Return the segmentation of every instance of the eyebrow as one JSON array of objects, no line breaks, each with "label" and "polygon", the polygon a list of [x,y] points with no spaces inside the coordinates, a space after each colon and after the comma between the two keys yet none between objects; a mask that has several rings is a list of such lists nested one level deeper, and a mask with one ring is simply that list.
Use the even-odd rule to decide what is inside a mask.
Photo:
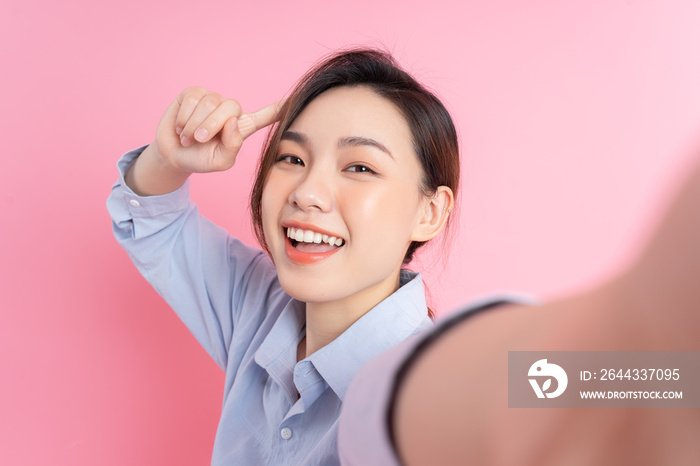
[{"label": "eyebrow", "polygon": [[308,138],[301,133],[289,130],[285,130],[281,136],[281,140],[287,140],[295,142],[305,146],[308,145]]},{"label": "eyebrow", "polygon": [[[376,148],[390,156],[392,159],[394,158],[390,150],[383,144],[371,138],[356,136],[355,136],[341,138],[338,142],[338,148],[368,146]],[[281,134],[281,140],[287,140],[295,142],[308,147],[309,142],[307,136],[301,133],[295,131],[287,130]]]},{"label": "eyebrow", "polygon": [[359,137],[355,136],[353,137],[349,137],[343,138],[338,141],[338,148],[348,147],[367,146],[376,148],[390,156],[393,160],[393,156],[387,147],[379,142],[373,139],[364,137]]}]

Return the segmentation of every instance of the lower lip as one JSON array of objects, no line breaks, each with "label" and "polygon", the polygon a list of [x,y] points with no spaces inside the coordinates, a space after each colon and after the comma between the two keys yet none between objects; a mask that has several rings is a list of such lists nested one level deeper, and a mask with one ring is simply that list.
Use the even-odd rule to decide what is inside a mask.
[{"label": "lower lip", "polygon": [[302,265],[308,265],[317,263],[325,259],[339,251],[340,247],[330,251],[322,253],[308,253],[300,251],[294,248],[288,238],[285,242],[285,249],[287,257],[293,262]]}]

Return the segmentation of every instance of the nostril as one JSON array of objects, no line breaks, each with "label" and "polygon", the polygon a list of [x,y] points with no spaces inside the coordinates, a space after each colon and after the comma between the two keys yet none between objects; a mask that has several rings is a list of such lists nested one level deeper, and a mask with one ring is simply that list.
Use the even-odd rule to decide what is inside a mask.
[{"label": "nostril", "polygon": [[293,189],[288,198],[289,204],[302,210],[317,210],[323,212],[330,210],[333,203],[333,196],[331,190],[322,182],[310,182],[308,179],[301,183]]}]

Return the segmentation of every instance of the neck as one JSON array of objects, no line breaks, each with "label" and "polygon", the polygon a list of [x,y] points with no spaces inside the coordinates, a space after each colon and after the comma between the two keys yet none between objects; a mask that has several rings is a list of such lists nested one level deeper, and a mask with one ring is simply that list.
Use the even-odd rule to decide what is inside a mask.
[{"label": "neck", "polygon": [[400,284],[400,269],[383,281],[338,301],[326,302],[306,302],[306,322],[305,352],[299,356],[307,357],[333,341],[363,316],[378,304],[396,291]]}]

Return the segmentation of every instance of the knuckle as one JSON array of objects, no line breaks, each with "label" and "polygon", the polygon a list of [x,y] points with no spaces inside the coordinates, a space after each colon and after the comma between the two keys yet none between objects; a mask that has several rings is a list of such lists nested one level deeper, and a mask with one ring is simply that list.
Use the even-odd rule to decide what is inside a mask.
[{"label": "knuckle", "polygon": [[186,101],[199,100],[197,99],[207,91],[203,88],[198,86],[191,86],[193,87],[188,87],[181,92],[180,97],[180,101],[184,103]]},{"label": "knuckle", "polygon": [[186,112],[187,111],[192,111],[192,109],[198,105],[199,99],[198,97],[191,95],[187,96],[185,96],[182,103],[182,107],[185,107]]},{"label": "knuckle", "polygon": [[187,88],[186,88],[184,92],[186,94],[190,95],[194,94],[201,95],[207,92],[207,91],[204,87],[198,86],[191,86]]},{"label": "knuckle", "polygon": [[180,95],[178,100],[179,100],[182,106],[191,107],[195,107],[201,103],[199,102],[215,102],[218,104],[220,97],[217,93],[211,92],[200,86],[193,86],[185,89]]},{"label": "knuckle", "polygon": [[201,98],[199,104],[200,105],[209,112],[211,112],[218,107],[220,100],[216,95],[208,94]]},{"label": "knuckle", "polygon": [[242,112],[242,109],[240,105],[236,100],[232,99],[228,98],[230,99],[225,99],[223,103],[224,104],[229,108],[231,109],[235,116],[239,116]]}]

